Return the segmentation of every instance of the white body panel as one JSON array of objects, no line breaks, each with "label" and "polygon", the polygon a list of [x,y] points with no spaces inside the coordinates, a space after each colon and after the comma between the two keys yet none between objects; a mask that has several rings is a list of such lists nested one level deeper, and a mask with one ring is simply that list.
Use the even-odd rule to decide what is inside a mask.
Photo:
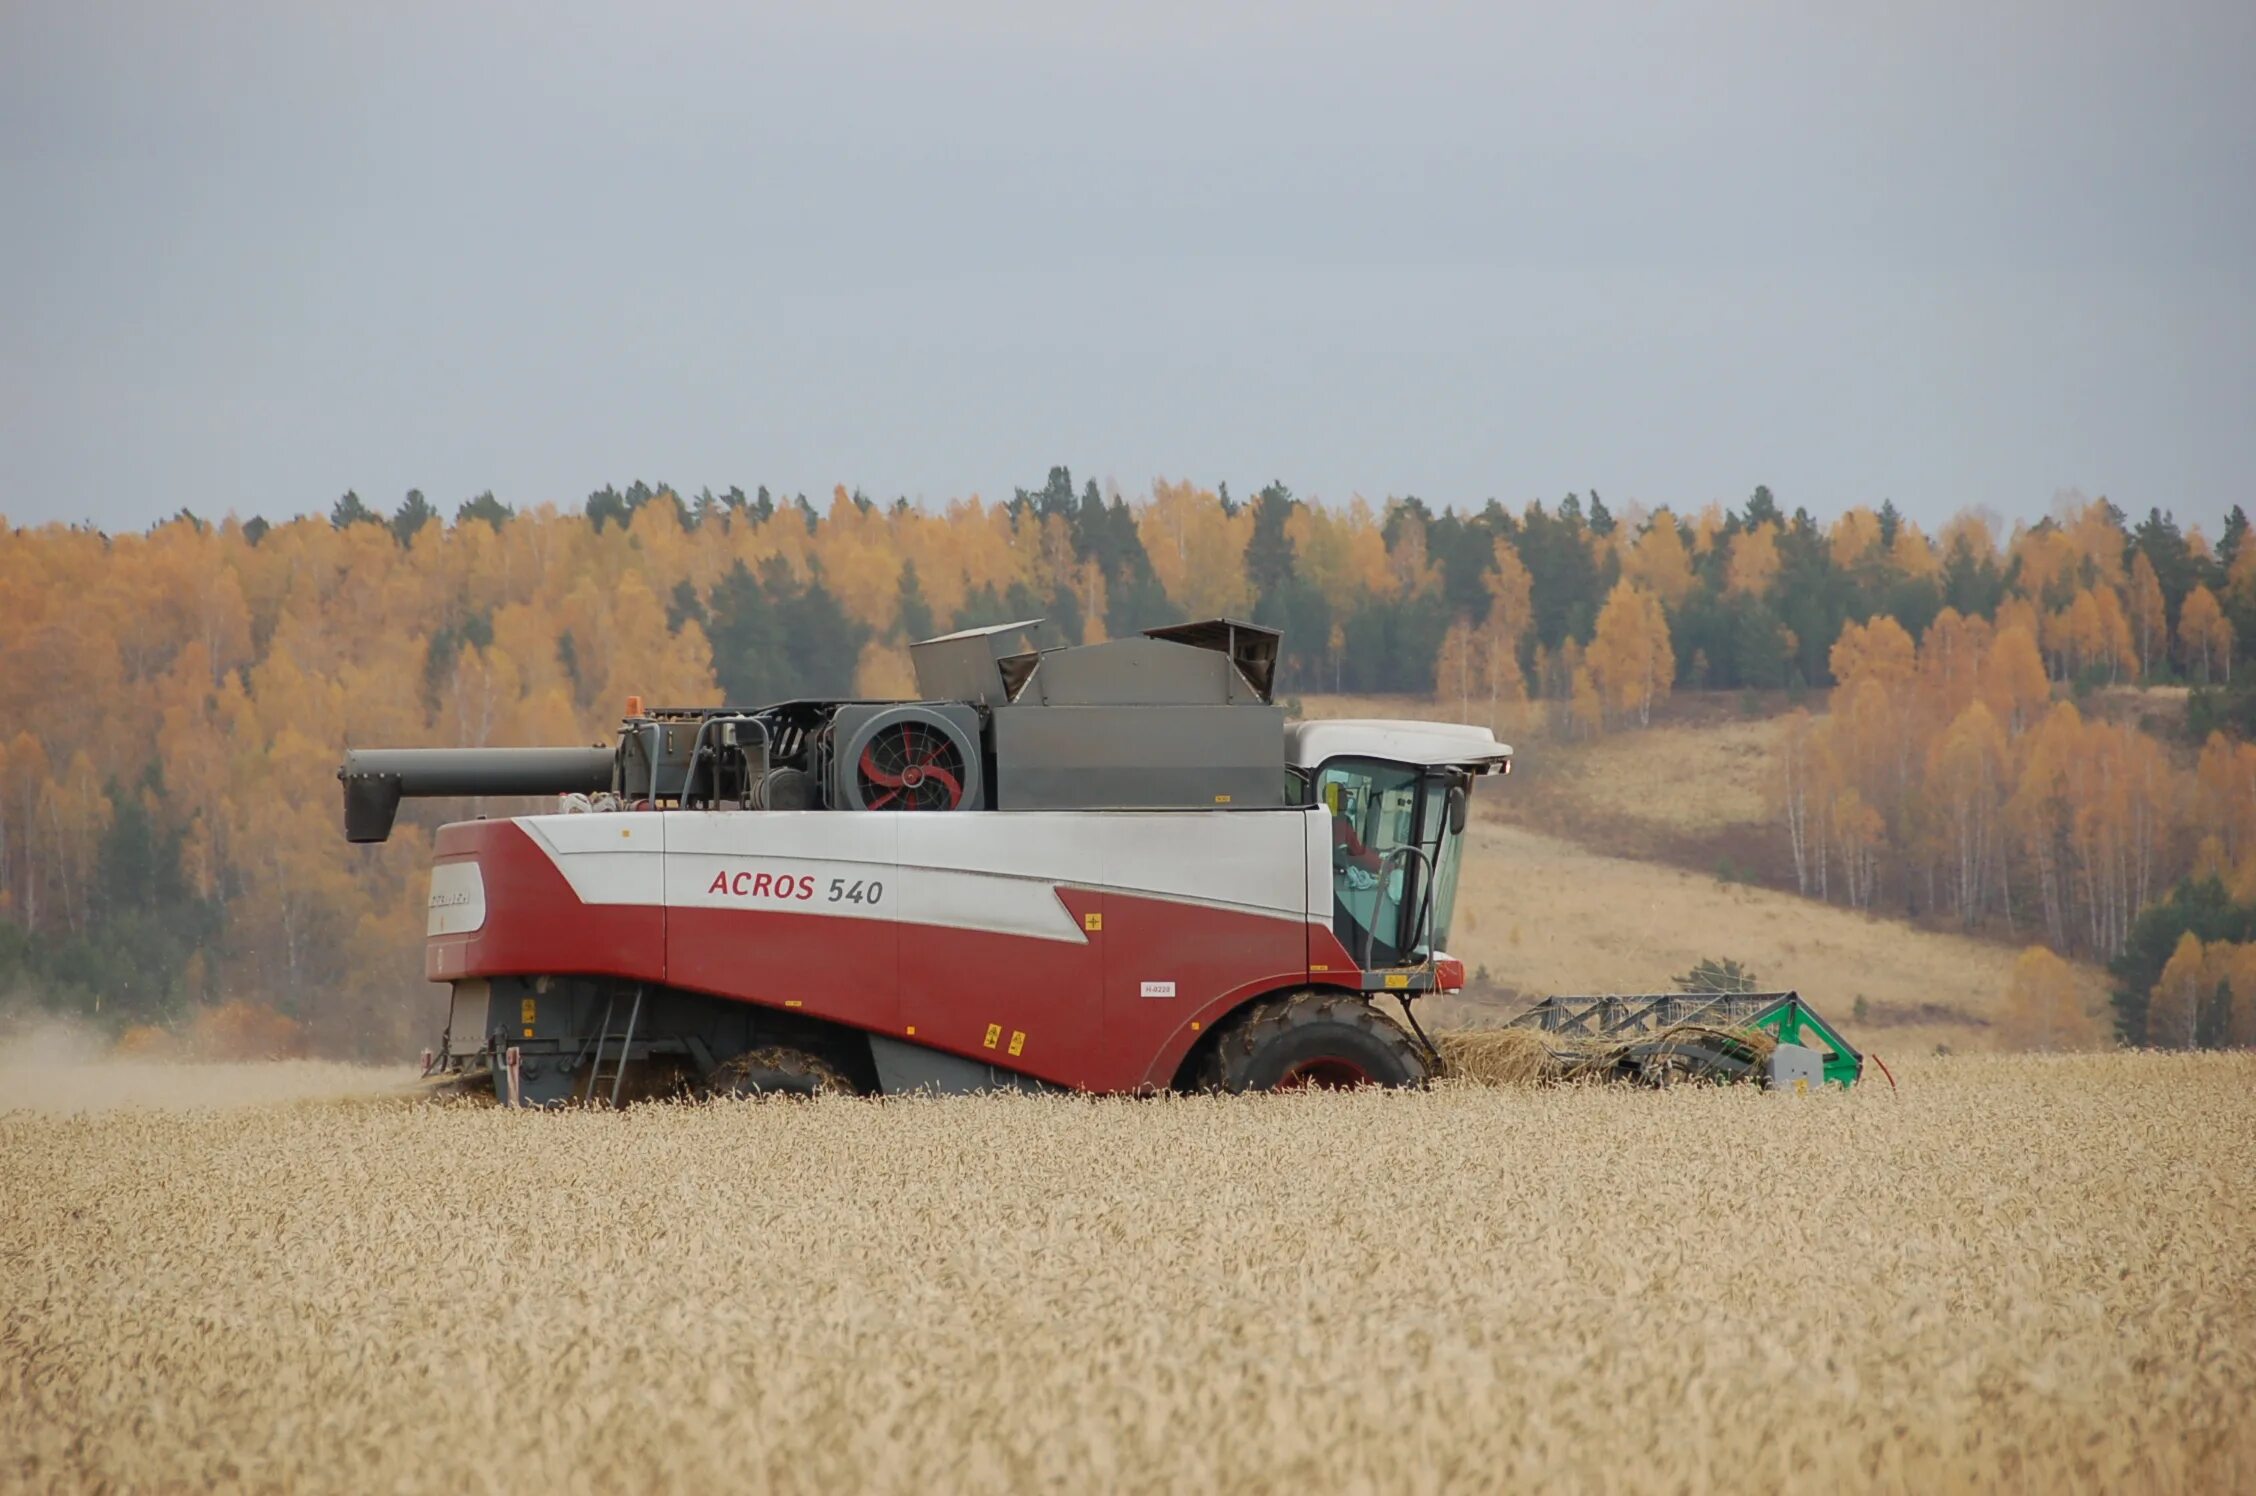
[{"label": "white body panel", "polygon": [[518,824],[547,852],[583,904],[656,905],[664,904],[664,815],[654,812],[621,812],[584,815],[549,815],[518,818]]},{"label": "white body panel", "polygon": [[[518,822],[550,857],[583,903],[691,908],[768,907],[849,919],[877,919],[1084,942],[1087,935],[1056,895],[1060,885],[1104,889],[1300,922],[1330,919],[1328,820],[1319,810],[899,813],[895,812],[626,812],[522,817]],[[1310,911],[1312,890],[1323,908]]]},{"label": "white body panel", "polygon": [[1300,858],[1310,813],[1287,811],[1057,813],[1057,818],[1095,824],[1103,843],[1101,882],[1106,888],[1300,920],[1306,917],[1308,886]]}]

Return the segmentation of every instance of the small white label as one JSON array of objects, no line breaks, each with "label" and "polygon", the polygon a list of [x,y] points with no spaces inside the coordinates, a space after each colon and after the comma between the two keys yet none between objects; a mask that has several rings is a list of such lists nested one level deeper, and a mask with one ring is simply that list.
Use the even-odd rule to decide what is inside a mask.
[{"label": "small white label", "polygon": [[1147,998],[1171,998],[1176,996],[1176,983],[1172,981],[1142,981],[1141,986],[1141,996]]}]

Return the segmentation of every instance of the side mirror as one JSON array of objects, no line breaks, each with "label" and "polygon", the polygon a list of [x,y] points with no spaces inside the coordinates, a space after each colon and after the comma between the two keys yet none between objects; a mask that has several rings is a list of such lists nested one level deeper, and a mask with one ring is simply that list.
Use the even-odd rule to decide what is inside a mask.
[{"label": "side mirror", "polygon": [[1465,831],[1469,814],[1469,794],[1462,784],[1452,784],[1447,793],[1447,814],[1450,831],[1454,835],[1460,835]]}]

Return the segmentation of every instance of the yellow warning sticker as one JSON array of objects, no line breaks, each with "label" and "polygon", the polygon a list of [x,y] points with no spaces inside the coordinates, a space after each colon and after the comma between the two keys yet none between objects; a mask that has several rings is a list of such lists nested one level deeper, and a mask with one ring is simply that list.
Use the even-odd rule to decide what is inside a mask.
[{"label": "yellow warning sticker", "polygon": [[1405,974],[1388,974],[1383,981],[1387,989],[1406,989],[1409,985],[1409,977]]},{"label": "yellow warning sticker", "polygon": [[1008,1047],[1008,1054],[1014,1057],[1020,1056],[1023,1051],[1027,1035],[1022,1031],[1013,1031]]},{"label": "yellow warning sticker", "polygon": [[1083,920],[1084,930],[1092,932],[1102,931],[1102,912],[1092,912],[1084,915]]},{"label": "yellow warning sticker", "polygon": [[532,1025],[536,1020],[536,999],[528,997],[521,1000],[521,1024]]},{"label": "yellow warning sticker", "polygon": [[996,1048],[1000,1040],[1002,1032],[1000,1024],[989,1024],[986,1029],[983,1046],[991,1050]]},{"label": "yellow warning sticker", "polygon": [[1232,802],[1232,796],[1228,794],[1218,794],[1214,796],[1214,803],[1219,804],[1227,804]]}]

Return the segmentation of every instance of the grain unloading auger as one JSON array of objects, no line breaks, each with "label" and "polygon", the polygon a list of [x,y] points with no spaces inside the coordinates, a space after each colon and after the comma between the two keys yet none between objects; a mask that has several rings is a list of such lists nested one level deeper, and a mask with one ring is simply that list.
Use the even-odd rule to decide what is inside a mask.
[{"label": "grain unloading auger", "polygon": [[[719,1093],[1067,1088],[1095,1092],[1421,1084],[1438,1066],[1411,1008],[1420,995],[1462,990],[1465,968],[1447,950],[1470,793],[1479,777],[1510,771],[1511,750],[1483,728],[1407,721],[1287,721],[1271,697],[1279,634],[1229,619],[1059,650],[1014,647],[1039,621],[957,633],[911,647],[921,701],[806,700],[751,707],[629,709],[610,749],[354,750],[340,768],[348,839],[384,841],[403,797],[559,795],[558,813],[454,822],[436,831],[424,974],[451,989],[450,1019],[433,1067],[533,1105],[688,1087]],[[1397,1000],[1400,1024],[1375,1004]]]}]

